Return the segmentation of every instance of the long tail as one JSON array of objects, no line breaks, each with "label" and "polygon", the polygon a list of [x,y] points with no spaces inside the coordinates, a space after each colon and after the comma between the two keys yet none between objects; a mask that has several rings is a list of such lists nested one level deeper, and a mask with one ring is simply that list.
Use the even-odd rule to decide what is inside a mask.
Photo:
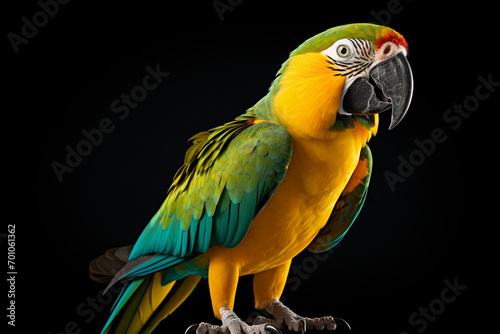
[{"label": "long tail", "polygon": [[[162,270],[126,282],[113,307],[108,321],[100,334],[142,334],[151,333],[161,321],[177,309],[192,292],[199,283],[202,277],[198,275],[171,275],[168,270]],[[127,255],[132,247],[128,246],[110,250],[90,264],[91,278],[103,282],[109,281],[115,275],[120,272],[120,268],[127,264]],[[162,286],[162,283],[170,282]],[[186,262],[183,266],[189,265]]]},{"label": "long tail", "polygon": [[112,313],[101,334],[115,333],[118,334],[142,334],[151,333],[161,321],[177,309],[192,292],[201,280],[201,276],[191,275],[181,280],[172,282],[164,286],[161,285],[162,277],[162,273],[157,273],[135,280],[126,284],[113,308]]}]

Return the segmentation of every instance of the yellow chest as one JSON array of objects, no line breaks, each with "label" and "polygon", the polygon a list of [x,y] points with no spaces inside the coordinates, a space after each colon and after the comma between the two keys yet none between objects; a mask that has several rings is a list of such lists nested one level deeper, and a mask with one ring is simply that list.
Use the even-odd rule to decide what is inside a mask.
[{"label": "yellow chest", "polygon": [[[244,239],[234,248],[215,247],[211,252],[211,256],[220,256],[222,261],[238,267],[241,275],[258,273],[285,264],[307,247],[328,220],[336,202],[347,184],[359,161],[360,151],[372,134],[376,132],[377,124],[369,131],[356,122],[355,128],[337,132],[331,130],[335,123],[345,77],[333,75],[332,66],[327,57],[320,53],[305,53],[292,57],[280,79],[267,97],[273,116],[277,123],[285,127],[293,139],[293,152],[286,176],[262,211],[254,218]],[[378,122],[377,115],[374,123]]]},{"label": "yellow chest", "polygon": [[345,187],[358,163],[360,151],[367,139],[360,138],[355,130],[349,130],[339,133],[334,140],[325,141],[310,139],[294,139],[293,155],[286,176],[266,206],[254,219],[246,236],[239,245],[231,249],[226,249],[228,260],[237,262],[241,269],[241,275],[252,274],[276,267],[288,261],[307,247],[319,231],[326,223],[338,198]]}]

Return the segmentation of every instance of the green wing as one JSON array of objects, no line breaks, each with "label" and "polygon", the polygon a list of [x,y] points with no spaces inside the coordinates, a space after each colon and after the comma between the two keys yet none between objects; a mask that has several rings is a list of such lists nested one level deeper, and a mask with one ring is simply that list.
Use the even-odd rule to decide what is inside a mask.
[{"label": "green wing", "polygon": [[372,169],[372,154],[367,144],[361,151],[359,163],[342,194],[339,198],[326,225],[322,228],[318,234],[308,247],[308,250],[312,252],[323,252],[329,250],[338,244],[345,235],[358,215],[363,205],[366,198],[369,183]]},{"label": "green wing", "polygon": [[[264,122],[253,124],[252,115],[247,113],[234,121],[209,131],[200,133],[193,137],[193,146],[187,151],[184,165],[178,171],[164,203],[146,227],[131,252],[130,261],[146,254],[161,254],[168,255],[170,260],[192,257],[216,245],[234,247],[243,239],[255,215],[273,193],[285,175],[292,154],[292,139],[284,128],[274,123]],[[164,262],[161,267],[166,267]]]}]

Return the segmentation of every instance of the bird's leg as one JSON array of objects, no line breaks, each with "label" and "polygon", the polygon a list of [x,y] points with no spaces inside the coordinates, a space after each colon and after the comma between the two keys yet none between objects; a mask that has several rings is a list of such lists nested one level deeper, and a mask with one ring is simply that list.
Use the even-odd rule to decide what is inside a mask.
[{"label": "bird's leg", "polygon": [[[199,324],[196,330],[196,334],[267,334],[271,333],[280,334],[282,333],[268,323],[264,323],[256,325],[249,325],[243,321],[232,311],[227,307],[222,307],[220,310],[222,326],[218,326],[205,323]],[[190,332],[193,326],[190,326],[186,332],[186,334]]]},{"label": "bird's leg", "polygon": [[210,255],[209,280],[210,293],[215,316],[222,320],[222,326],[217,326],[205,323],[190,326],[185,334],[191,333],[196,327],[196,334],[268,334],[272,332],[278,334],[282,334],[271,325],[263,324],[251,326],[240,319],[231,309],[234,305],[234,301],[239,275],[239,267],[231,264],[226,257],[218,257],[216,252],[219,248],[212,248],[212,254]]},{"label": "bird's leg", "polygon": [[[335,318],[328,316],[317,318],[309,318],[300,316],[293,312],[276,298],[275,298],[266,309],[273,317],[275,319],[271,319],[260,316],[255,319],[254,325],[267,323],[281,329],[286,325],[289,329],[297,332],[301,331],[305,333],[305,329],[309,330],[314,328],[320,330],[327,328],[328,330],[332,330],[336,329]],[[306,328],[303,328],[305,324]]]}]

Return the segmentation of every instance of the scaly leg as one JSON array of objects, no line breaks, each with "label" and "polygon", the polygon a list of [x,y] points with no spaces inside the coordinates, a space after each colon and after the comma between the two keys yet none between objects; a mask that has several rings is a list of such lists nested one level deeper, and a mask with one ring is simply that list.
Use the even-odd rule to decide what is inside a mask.
[{"label": "scaly leg", "polygon": [[314,329],[323,330],[325,327],[329,330],[336,330],[336,324],[334,318],[330,316],[328,316],[317,318],[309,318],[300,316],[293,312],[276,298],[275,298],[266,309],[275,319],[271,319],[260,316],[255,319],[254,325],[266,323],[281,329],[285,325],[291,330],[298,332],[300,331],[305,332],[303,328],[305,322],[306,330]]},{"label": "scaly leg", "polygon": [[[197,326],[196,334],[266,334],[273,333],[278,334],[282,334],[277,329],[267,323],[263,323],[258,325],[249,325],[243,321],[232,311],[227,307],[222,307],[219,311],[222,317],[222,326],[213,325],[206,323],[202,323]],[[187,334],[194,329],[196,325],[194,325],[185,332]]]},{"label": "scaly leg", "polygon": [[238,317],[232,310],[234,304],[235,296],[239,275],[239,268],[223,257],[212,256],[209,268],[209,285],[211,298],[215,316],[222,320],[222,325],[218,326],[206,323],[191,326],[186,330],[186,334],[196,330],[196,334],[269,334],[271,331],[277,334],[281,334],[277,329],[268,324],[261,324],[252,326],[247,324]]},{"label": "scaly leg", "polygon": [[[291,262],[291,260],[282,265],[273,269],[254,275],[254,293],[256,301],[255,307],[259,309],[265,308],[273,317],[273,319],[260,316],[255,319],[254,325],[266,323],[281,329],[286,325],[289,330],[300,331],[305,332],[306,329],[311,329],[315,328],[320,330],[326,328],[333,331],[336,327],[335,319],[330,316],[318,318],[310,318],[302,317],[293,312],[279,301],[285,285]],[[343,321],[348,328],[350,326],[344,321]],[[337,320],[342,321],[342,319]]]}]

